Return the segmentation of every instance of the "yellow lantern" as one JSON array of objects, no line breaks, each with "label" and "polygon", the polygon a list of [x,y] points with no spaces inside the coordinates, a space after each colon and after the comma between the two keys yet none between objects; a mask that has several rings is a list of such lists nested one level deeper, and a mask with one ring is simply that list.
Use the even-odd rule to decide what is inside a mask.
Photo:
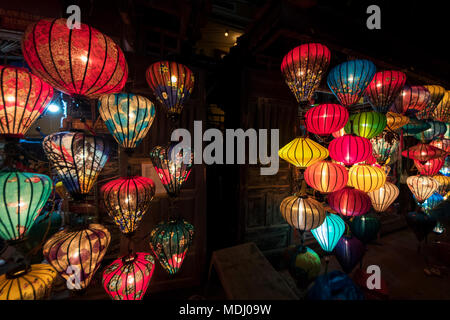
[{"label": "yellow lantern", "polygon": [[401,114],[396,113],[392,112],[387,112],[386,115],[387,120],[387,124],[386,127],[393,131],[394,131],[409,123],[409,121],[410,121],[408,117]]},{"label": "yellow lantern", "polygon": [[399,190],[397,186],[390,182],[386,181],[384,185],[380,188],[367,193],[370,198],[373,208],[378,212],[384,212],[395,200],[399,194]]},{"label": "yellow lantern", "polygon": [[433,178],[439,182],[439,186],[437,190],[438,193],[443,196],[446,195],[450,188],[450,177],[442,175],[435,175],[431,177]]},{"label": "yellow lantern", "polygon": [[433,119],[438,121],[445,122],[450,122],[450,90],[447,90],[444,95],[442,99],[436,107],[433,112]]},{"label": "yellow lantern", "polygon": [[374,166],[368,165],[355,165],[350,168],[349,172],[349,176],[348,185],[365,192],[369,192],[378,189],[384,185],[386,180],[386,174],[384,170],[380,168]]},{"label": "yellow lantern", "polygon": [[414,195],[417,201],[420,203],[424,202],[427,199],[437,190],[439,186],[439,182],[433,178],[428,176],[421,176],[417,175],[415,176],[409,176],[406,181],[409,188]]},{"label": "yellow lantern", "polygon": [[311,197],[294,195],[284,198],[280,205],[280,210],[283,217],[289,225],[301,231],[307,231],[319,227],[323,222],[325,220],[326,214],[325,210],[322,204]]},{"label": "yellow lantern", "polygon": [[305,168],[309,166],[318,161],[323,160],[328,157],[329,154],[327,149],[319,144],[308,138],[297,137],[278,151],[279,157],[300,168]]}]

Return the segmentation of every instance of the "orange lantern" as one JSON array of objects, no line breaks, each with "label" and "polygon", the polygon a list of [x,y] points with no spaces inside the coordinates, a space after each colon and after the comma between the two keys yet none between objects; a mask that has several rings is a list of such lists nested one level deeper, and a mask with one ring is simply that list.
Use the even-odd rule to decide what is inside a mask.
[{"label": "orange lantern", "polygon": [[345,187],[348,180],[348,176],[347,169],[343,166],[339,164],[334,163],[327,161],[320,161],[313,164],[306,169],[304,174],[304,178],[307,184],[313,188],[323,193],[328,193],[336,191],[341,189]]},{"label": "orange lantern", "polygon": [[386,115],[387,123],[386,127],[393,131],[396,130],[409,123],[410,119],[408,117],[398,113],[391,112],[387,112]]}]

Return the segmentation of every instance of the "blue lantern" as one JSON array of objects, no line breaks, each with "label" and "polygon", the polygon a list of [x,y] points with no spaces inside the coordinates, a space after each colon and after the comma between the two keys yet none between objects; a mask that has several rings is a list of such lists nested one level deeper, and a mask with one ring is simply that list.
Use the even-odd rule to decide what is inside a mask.
[{"label": "blue lantern", "polygon": [[448,176],[450,176],[450,157],[447,157],[445,161],[444,165],[440,170],[439,172],[443,175]]},{"label": "blue lantern", "polygon": [[417,202],[417,204],[425,210],[425,212],[428,212],[432,210],[444,200],[443,196],[436,192],[433,194],[422,203]]},{"label": "blue lantern", "polygon": [[319,227],[312,230],[311,231],[313,235],[320,245],[325,252],[330,253],[335,247],[345,230],[345,222],[337,215],[326,212],[326,217],[323,223]]},{"label": "blue lantern", "polygon": [[438,121],[429,121],[427,122],[430,126],[431,127],[422,132],[415,135],[415,138],[421,140],[423,136],[424,141],[425,140],[430,140],[434,139],[434,138],[445,134],[447,130],[447,127],[445,123]]}]

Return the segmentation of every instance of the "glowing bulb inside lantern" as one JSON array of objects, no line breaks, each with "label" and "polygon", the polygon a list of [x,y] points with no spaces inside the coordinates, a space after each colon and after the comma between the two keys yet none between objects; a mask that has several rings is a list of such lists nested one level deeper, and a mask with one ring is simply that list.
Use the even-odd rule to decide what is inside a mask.
[{"label": "glowing bulb inside lantern", "polygon": [[349,76],[348,79],[349,82],[352,82],[353,80],[353,76]]},{"label": "glowing bulb inside lantern", "polygon": [[177,81],[177,77],[174,75],[171,76],[171,81],[172,83],[176,83]]},{"label": "glowing bulb inside lantern", "polygon": [[82,62],[87,62],[88,60],[87,56],[80,56],[80,60],[84,61]]},{"label": "glowing bulb inside lantern", "polygon": [[10,95],[11,96],[7,96],[6,100],[9,102],[14,102],[15,101],[15,97]]}]

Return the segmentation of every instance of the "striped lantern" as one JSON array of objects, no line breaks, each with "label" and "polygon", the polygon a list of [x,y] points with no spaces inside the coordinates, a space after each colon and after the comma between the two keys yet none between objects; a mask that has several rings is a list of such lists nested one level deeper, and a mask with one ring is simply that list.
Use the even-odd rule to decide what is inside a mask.
[{"label": "striped lantern", "polygon": [[391,70],[376,72],[372,80],[367,87],[365,91],[365,95],[368,99],[374,110],[382,113],[386,113],[404,86],[406,81],[406,76],[403,72]]},{"label": "striped lantern", "polygon": [[326,212],[326,216],[324,222],[320,226],[316,228],[311,230],[311,232],[324,251],[330,254],[343,234],[345,230],[345,224],[343,220],[337,215]]},{"label": "striped lantern", "polygon": [[375,156],[376,160],[380,165],[384,165],[389,159],[393,154],[397,152],[399,145],[399,140],[398,135],[390,131],[384,130],[381,135],[375,137],[370,140],[373,150],[373,155]]},{"label": "striped lantern", "polygon": [[372,145],[368,139],[350,134],[347,134],[343,136],[332,140],[328,148],[331,158],[336,161],[341,162],[345,165],[351,165],[356,163],[365,161],[373,152]]},{"label": "striped lantern", "polygon": [[351,273],[355,266],[360,262],[363,257],[365,253],[366,249],[365,245],[358,239],[354,236],[343,235],[340,239],[337,244],[334,251],[335,256],[343,270],[347,274]]},{"label": "striped lantern", "polygon": [[450,121],[450,90],[447,90],[444,95],[442,99],[433,112],[433,119],[443,122],[449,123]]},{"label": "striped lantern", "polygon": [[309,166],[305,171],[304,176],[306,183],[314,189],[320,192],[324,193],[328,193],[333,192],[339,190],[343,188],[347,185],[348,177],[347,169],[343,166],[339,164],[328,161],[319,161]]},{"label": "striped lantern", "polygon": [[422,161],[428,161],[428,160],[436,158],[445,156],[446,152],[441,149],[435,147],[431,145],[423,143],[424,142],[419,142],[418,144],[407,149],[402,152],[402,156],[409,158],[413,160]]},{"label": "striped lantern", "polygon": [[383,131],[386,126],[387,122],[386,117],[384,114],[374,111],[369,111],[365,112],[360,112],[356,114],[351,115],[349,120],[346,125],[345,128],[346,133],[352,133],[365,138],[370,139],[378,135]]},{"label": "striped lantern", "polygon": [[306,130],[312,133],[319,135],[328,135],[343,128],[348,121],[349,115],[347,109],[337,104],[321,104],[308,110],[305,115],[305,120]]},{"label": "striped lantern", "polygon": [[424,85],[425,89],[426,87],[430,93],[430,100],[429,104],[425,109],[420,112],[417,113],[416,116],[419,119],[424,120],[433,119],[433,113],[435,109],[442,99],[443,98],[446,91],[442,86],[436,85]]},{"label": "striped lantern", "polygon": [[407,124],[402,127],[402,131],[404,135],[410,136],[414,136],[414,135],[422,132],[430,128],[431,126],[430,124],[424,121],[415,119],[416,118],[410,118],[410,120]]},{"label": "striped lantern", "polygon": [[431,177],[440,183],[438,188],[437,191],[440,195],[445,196],[450,189],[450,177],[438,174]]},{"label": "striped lantern", "polygon": [[415,135],[415,138],[419,140],[431,140],[437,137],[442,136],[446,133],[447,129],[446,123],[445,123],[438,121],[427,121],[427,122],[430,126],[431,127],[427,129],[422,132]]},{"label": "striped lantern", "polygon": [[444,166],[445,160],[444,156],[439,158],[436,158],[425,161],[421,162],[423,161],[414,160],[414,163],[420,174],[423,175],[429,176],[438,174],[441,169]]},{"label": "striped lantern", "polygon": [[342,215],[350,217],[363,215],[369,211],[371,207],[371,201],[368,195],[364,192],[360,190],[356,189],[352,187],[346,187],[328,195],[328,203],[333,210]]},{"label": "striped lantern", "polygon": [[300,168],[305,168],[309,166],[318,161],[323,160],[328,157],[329,154],[327,149],[316,142],[308,138],[302,138],[298,137],[300,138],[296,138],[279,150],[279,157],[292,164]]},{"label": "striped lantern", "polygon": [[[439,138],[430,142],[429,145],[430,145],[445,151],[448,153],[450,153],[450,139],[444,138]],[[448,128],[447,129],[448,131]]]},{"label": "striped lantern", "polygon": [[414,114],[425,109],[430,101],[430,93],[428,89],[422,86],[411,86],[405,85],[400,93],[395,100],[390,110],[397,113],[406,114]]},{"label": "striped lantern", "polygon": [[280,211],[283,217],[289,225],[301,231],[307,231],[319,227],[323,222],[326,216],[324,207],[320,202],[310,197],[293,195],[283,199],[280,205]]},{"label": "striped lantern", "polygon": [[391,130],[394,131],[400,128],[409,123],[410,119],[408,117],[398,113],[391,112],[387,112],[386,115],[387,122],[386,127]]},{"label": "striped lantern", "polygon": [[399,188],[394,184],[390,182],[386,181],[384,185],[378,189],[368,192],[368,196],[370,197],[371,203],[375,211],[380,212],[385,212],[388,208],[395,200],[399,194]]},{"label": "striped lantern", "polygon": [[417,201],[421,203],[431,196],[434,192],[438,190],[439,186],[439,182],[431,177],[427,176],[421,176],[417,175],[415,176],[409,176],[406,181],[409,188],[415,197]]},{"label": "striped lantern", "polygon": [[380,168],[374,166],[368,165],[355,165],[350,168],[349,172],[349,176],[348,185],[365,192],[369,192],[381,188],[385,184],[386,178],[386,174],[384,170]]},{"label": "striped lantern", "polygon": [[377,238],[381,225],[380,221],[376,217],[368,215],[355,217],[350,221],[349,226],[351,231],[354,236],[365,244],[374,240]]}]

